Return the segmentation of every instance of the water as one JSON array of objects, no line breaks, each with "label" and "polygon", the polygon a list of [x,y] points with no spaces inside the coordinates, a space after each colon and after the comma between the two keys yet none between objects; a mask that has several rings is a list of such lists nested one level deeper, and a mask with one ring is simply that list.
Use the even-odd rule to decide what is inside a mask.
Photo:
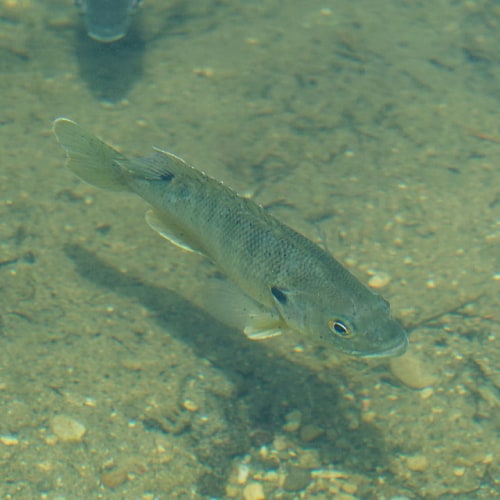
[{"label": "water", "polygon": [[[90,40],[71,2],[0,2],[0,110],[2,162],[0,168],[0,472],[1,498],[241,498],[259,483],[267,498],[329,499],[337,490],[349,498],[492,498],[500,480],[498,460],[499,353],[498,298],[499,147],[497,53],[499,15],[494,2],[421,4],[362,0],[357,2],[170,2],[147,0],[124,39],[108,46]],[[216,321],[200,307],[203,283],[216,272],[206,261],[166,245],[144,224],[144,203],[125,194],[108,194],[81,183],[63,168],[63,156],[49,130],[53,118],[65,114],[130,154],[145,154],[155,145],[172,151],[241,192],[253,195],[285,222],[324,244],[365,283],[373,273],[387,273],[391,280],[382,290],[397,317],[412,331],[406,372],[383,361],[328,357],[291,337],[254,344]],[[56,415],[70,418],[65,431]]]}]

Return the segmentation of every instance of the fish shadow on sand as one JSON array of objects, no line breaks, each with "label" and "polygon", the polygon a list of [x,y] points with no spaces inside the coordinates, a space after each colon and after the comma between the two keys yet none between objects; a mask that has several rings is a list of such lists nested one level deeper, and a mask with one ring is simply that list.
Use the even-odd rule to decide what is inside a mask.
[{"label": "fish shadow on sand", "polygon": [[[154,318],[169,334],[187,345],[198,357],[207,359],[237,387],[236,393],[229,398],[218,397],[216,402],[218,409],[223,408],[227,426],[215,435],[205,435],[192,428],[186,434],[194,453],[210,472],[203,474],[198,481],[199,492],[214,497],[224,496],[224,489],[234,456],[245,454],[283,433],[284,416],[292,409],[301,411],[307,424],[327,430],[326,437],[305,443],[304,447],[317,449],[323,464],[331,464],[337,469],[353,470],[377,478],[381,472],[388,472],[387,450],[380,432],[373,426],[360,420],[360,402],[342,396],[340,384],[344,377],[340,369],[332,383],[324,383],[313,370],[283,358],[270,350],[266,343],[273,341],[255,342],[247,340],[243,334],[220,323],[207,313],[168,288],[154,286],[144,282],[140,278],[124,274],[81,246],[67,245],[64,252],[75,263],[77,273],[93,283],[140,303],[152,313]],[[162,432],[160,426],[149,425],[151,432]],[[353,426],[353,420],[359,423]]]},{"label": "fish shadow on sand", "polygon": [[76,34],[75,50],[81,76],[97,99],[113,104],[125,100],[131,89],[143,77],[143,60],[146,44],[138,28],[132,28],[129,34],[123,39],[116,42],[107,44],[98,42],[89,38],[83,30]]}]

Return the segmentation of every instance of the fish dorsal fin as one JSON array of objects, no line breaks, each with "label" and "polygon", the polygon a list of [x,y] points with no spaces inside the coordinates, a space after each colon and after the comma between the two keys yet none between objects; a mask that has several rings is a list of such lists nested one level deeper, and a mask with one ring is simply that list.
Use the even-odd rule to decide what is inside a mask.
[{"label": "fish dorsal fin", "polygon": [[148,210],[145,217],[149,226],[161,236],[167,240],[172,244],[186,251],[197,253],[202,255],[206,255],[199,247],[196,241],[190,241],[192,240],[181,227],[173,221],[169,219],[168,215],[152,210]]},{"label": "fish dorsal fin", "polygon": [[190,168],[184,160],[171,153],[154,148],[154,152],[145,157],[128,159],[124,158],[118,161],[119,165],[129,173],[133,177],[138,177],[147,180],[168,180],[172,179],[181,173]]}]

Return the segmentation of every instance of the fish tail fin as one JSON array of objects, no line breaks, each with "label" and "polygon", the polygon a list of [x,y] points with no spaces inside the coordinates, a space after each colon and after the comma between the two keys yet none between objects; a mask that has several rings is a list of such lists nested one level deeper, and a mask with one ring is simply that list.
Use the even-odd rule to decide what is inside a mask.
[{"label": "fish tail fin", "polygon": [[126,159],[123,155],[93,135],[87,132],[74,122],[66,118],[59,118],[54,121],[53,131],[58,141],[66,152],[67,156],[67,167],[83,180],[97,187],[115,190],[130,190],[126,177],[118,161]]}]

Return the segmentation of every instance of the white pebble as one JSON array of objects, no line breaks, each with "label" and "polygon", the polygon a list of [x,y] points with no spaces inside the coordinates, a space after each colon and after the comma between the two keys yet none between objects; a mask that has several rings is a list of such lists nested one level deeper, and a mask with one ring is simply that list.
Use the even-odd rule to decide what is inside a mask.
[{"label": "white pebble", "polygon": [[8,434],[6,435],[0,435],[0,443],[6,446],[14,446],[18,444],[19,440],[16,436]]},{"label": "white pebble", "polygon": [[257,482],[252,482],[247,485],[243,490],[243,496],[244,500],[265,500],[263,488],[261,484]]},{"label": "white pebble", "polygon": [[393,358],[391,358],[389,363],[392,374],[408,387],[415,389],[423,389],[431,386],[436,383],[438,378],[429,364],[425,362],[420,355],[409,350],[404,356]]},{"label": "white pebble", "polygon": [[65,415],[55,415],[51,421],[51,430],[56,435],[59,440],[67,442],[77,442],[81,441],[87,430],[85,426],[77,420]]},{"label": "white pebble", "polygon": [[237,483],[241,485],[246,484],[247,481],[250,473],[250,469],[248,465],[244,464],[239,464],[237,471]]},{"label": "white pebble", "polygon": [[300,428],[302,417],[302,413],[298,410],[293,410],[285,416],[286,423],[283,426],[283,430],[286,432],[296,432]]},{"label": "white pebble", "polygon": [[407,457],[407,465],[410,470],[416,472],[424,472],[429,467],[429,462],[426,456],[422,455],[411,456]]},{"label": "white pebble", "polygon": [[391,277],[388,273],[381,271],[377,271],[369,278],[368,283],[368,285],[373,288],[378,289],[382,288],[386,286],[390,283],[391,279]]}]

